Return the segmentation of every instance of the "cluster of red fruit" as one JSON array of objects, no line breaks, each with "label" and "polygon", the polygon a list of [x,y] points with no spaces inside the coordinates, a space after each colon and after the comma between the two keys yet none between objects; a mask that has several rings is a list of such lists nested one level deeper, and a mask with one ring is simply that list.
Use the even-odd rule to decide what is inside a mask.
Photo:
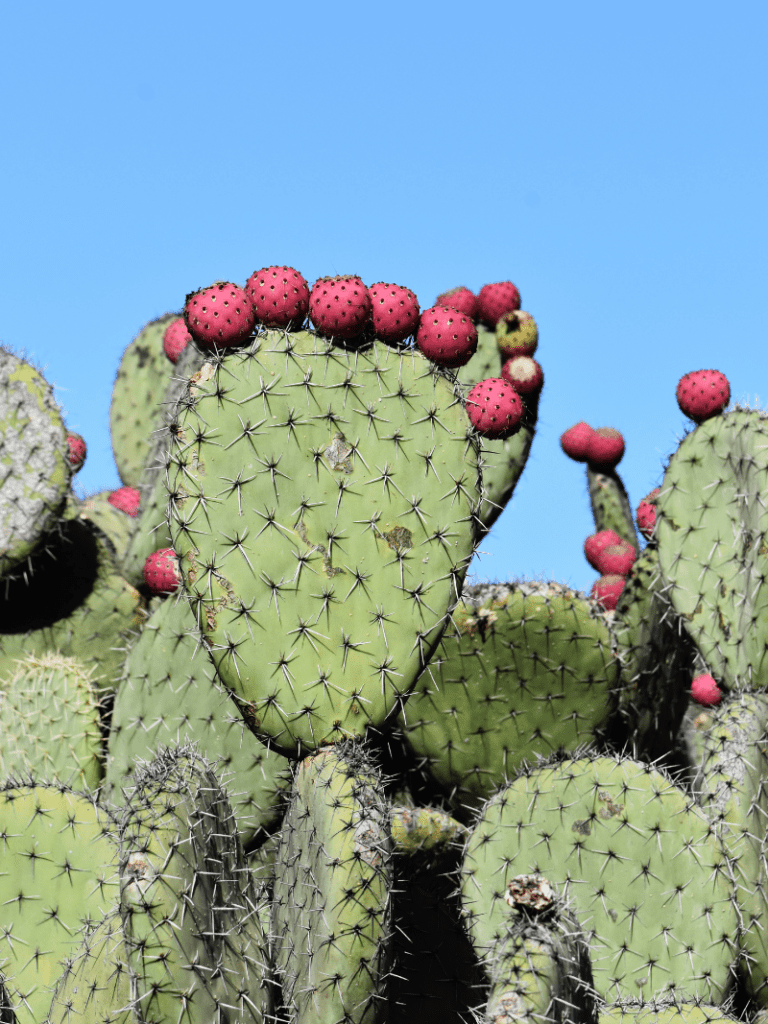
[{"label": "cluster of red fruit", "polygon": [[[240,344],[249,337],[257,324],[278,330],[302,326],[308,317],[319,334],[347,344],[372,337],[397,345],[412,335],[419,350],[436,364],[453,370],[465,365],[478,348],[477,322],[493,330],[503,317],[513,315],[521,321],[515,327],[533,321],[529,314],[520,312],[520,293],[510,281],[485,285],[477,295],[462,286],[439,295],[435,305],[422,312],[415,294],[406,287],[381,281],[368,287],[355,275],[319,278],[310,290],[307,280],[293,267],[272,266],[253,272],[244,289],[232,282],[219,282],[187,296],[183,316],[169,324],[164,336],[164,352],[174,364],[192,336],[204,348],[219,349]],[[467,413],[476,431],[492,440],[507,437],[518,429],[524,413],[523,396],[539,390],[543,382],[541,367],[531,357],[536,346],[535,339],[512,346],[500,376],[480,382],[467,395]],[[527,340],[526,331],[517,331]]]}]

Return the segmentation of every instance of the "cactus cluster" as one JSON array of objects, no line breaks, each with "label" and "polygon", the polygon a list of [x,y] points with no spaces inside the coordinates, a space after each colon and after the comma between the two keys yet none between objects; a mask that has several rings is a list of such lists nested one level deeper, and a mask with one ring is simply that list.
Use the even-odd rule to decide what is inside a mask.
[{"label": "cactus cluster", "polygon": [[121,489],[78,498],[71,487],[87,449],[67,428],[41,373],[11,352],[1,352],[0,601],[0,1020],[17,1024],[370,1024],[415,1021],[584,1024],[686,1024],[763,1019],[768,1012],[768,625],[767,417],[756,409],[725,409],[731,391],[718,370],[687,374],[677,401],[695,423],[635,515],[617,469],[625,444],[618,430],[578,423],[560,438],[565,455],[584,463],[596,530],[583,547],[600,578],[588,595],[553,581],[467,582],[472,554],[511,498],[532,448],[543,381],[536,323],[511,282],[448,290],[423,312],[412,289],[348,275],[308,282],[292,267],[257,270],[244,286],[222,281],[188,295],[183,312],[152,321],[126,349],[115,382],[110,424]]}]

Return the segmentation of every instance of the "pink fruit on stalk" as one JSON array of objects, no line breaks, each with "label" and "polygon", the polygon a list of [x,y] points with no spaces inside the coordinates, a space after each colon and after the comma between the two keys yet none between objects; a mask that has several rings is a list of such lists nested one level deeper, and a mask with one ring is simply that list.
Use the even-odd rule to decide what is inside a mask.
[{"label": "pink fruit on stalk", "polygon": [[192,336],[189,331],[183,318],[179,317],[169,323],[163,335],[163,346],[165,354],[170,361],[175,364],[188,343],[192,340]]},{"label": "pink fruit on stalk", "polygon": [[486,284],[478,294],[477,319],[490,329],[495,329],[500,318],[507,313],[520,308],[521,302],[519,291],[511,281]]},{"label": "pink fruit on stalk", "polygon": [[178,558],[173,548],[165,548],[154,552],[146,559],[143,569],[143,576],[149,590],[156,595],[173,593],[178,587],[181,582],[181,575],[178,564]]},{"label": "pink fruit on stalk", "polygon": [[702,674],[697,676],[692,680],[691,689],[691,698],[697,703],[706,707],[710,707],[719,703],[723,696],[723,693],[712,676],[709,674]]},{"label": "pink fruit on stalk", "polygon": [[617,575],[602,575],[593,585],[590,592],[590,596],[601,603],[606,610],[615,610],[624,587],[625,583],[625,577]]},{"label": "pink fruit on stalk", "polygon": [[656,521],[656,506],[655,499],[660,492],[660,488],[655,488],[639,502],[636,512],[636,520],[639,531],[646,539],[651,539]]},{"label": "pink fruit on stalk", "polygon": [[514,310],[504,314],[499,320],[496,326],[496,337],[498,348],[503,358],[510,358],[517,355],[533,356],[538,346],[538,328],[536,322],[530,313],[520,310]]},{"label": "pink fruit on stalk", "polygon": [[503,439],[512,435],[518,430],[524,413],[524,406],[520,397],[511,385],[502,378],[488,378],[473,386],[466,398],[467,413],[471,423],[480,435],[489,439]]},{"label": "pink fruit on stalk", "polygon": [[360,278],[353,275],[345,276],[327,277],[318,279],[313,286],[310,294],[309,315],[312,322],[320,334],[344,340],[350,340],[362,334],[370,320],[372,305],[369,291]]},{"label": "pink fruit on stalk", "polygon": [[84,463],[87,452],[86,442],[82,436],[73,432],[68,432],[67,437],[68,451],[67,458],[74,472],[78,472]]},{"label": "pink fruit on stalk", "polygon": [[435,306],[447,306],[456,309],[474,321],[476,318],[478,297],[470,290],[463,286],[459,286],[439,295],[436,300]]},{"label": "pink fruit on stalk", "polygon": [[678,383],[676,393],[678,404],[682,412],[697,423],[701,423],[708,418],[721,412],[730,402],[730,385],[725,375],[718,371],[709,369],[689,372],[682,377]]},{"label": "pink fruit on stalk", "polygon": [[398,343],[415,332],[419,324],[419,304],[416,296],[409,288],[389,283],[377,282],[369,287],[372,305],[372,321],[375,334],[381,339],[390,343]]},{"label": "pink fruit on stalk", "polygon": [[543,370],[537,361],[527,356],[521,355],[506,360],[503,365],[501,376],[512,385],[519,394],[525,397],[537,393],[541,390],[544,381]]},{"label": "pink fruit on stalk", "polygon": [[597,570],[603,575],[615,575],[626,577],[629,573],[637,557],[637,552],[634,546],[623,540],[618,544],[610,545],[603,549],[597,559]]},{"label": "pink fruit on stalk", "polygon": [[473,320],[453,307],[436,306],[422,312],[416,334],[416,343],[421,352],[438,365],[453,368],[464,366],[476,351],[478,342],[478,335]]},{"label": "pink fruit on stalk", "polygon": [[286,328],[291,324],[297,325],[303,322],[308,312],[310,295],[308,283],[304,277],[292,267],[280,266],[270,266],[254,272],[247,281],[245,291],[256,313],[256,319],[267,327],[278,328]]},{"label": "pink fruit on stalk", "polygon": [[575,461],[580,462],[586,462],[588,457],[589,443],[594,431],[586,422],[580,421],[562,434],[560,438],[560,445],[565,454]]},{"label": "pink fruit on stalk", "polygon": [[587,462],[597,469],[606,471],[611,470],[621,461],[625,450],[625,442],[620,432],[611,427],[602,427],[594,430],[587,444]]},{"label": "pink fruit on stalk", "polygon": [[600,556],[605,549],[622,543],[622,539],[614,530],[603,530],[595,533],[587,538],[584,544],[584,554],[589,564],[598,572],[602,572],[599,562]]},{"label": "pink fruit on stalk", "polygon": [[187,296],[184,312],[185,321],[192,336],[204,347],[209,349],[222,348],[239,344],[248,338],[255,324],[256,316],[253,306],[242,288],[230,282],[220,282]]},{"label": "pink fruit on stalk", "polygon": [[114,491],[108,496],[107,501],[116,508],[125,513],[133,517],[137,517],[139,509],[140,499],[141,495],[138,489],[126,486],[118,489]]}]

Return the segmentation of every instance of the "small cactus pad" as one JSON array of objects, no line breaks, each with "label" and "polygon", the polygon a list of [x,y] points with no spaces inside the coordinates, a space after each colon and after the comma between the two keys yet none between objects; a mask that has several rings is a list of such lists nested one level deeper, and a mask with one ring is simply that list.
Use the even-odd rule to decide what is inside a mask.
[{"label": "small cactus pad", "polygon": [[517,771],[521,764],[560,750],[573,750],[594,740],[596,732],[609,716],[618,667],[611,652],[611,639],[603,613],[581,595],[560,584],[519,583],[465,588],[462,602],[453,613],[457,633],[445,635],[428,670],[421,676],[400,717],[400,727],[429,774],[457,806],[477,806]]},{"label": "small cactus pad", "polygon": [[106,835],[108,820],[89,798],[52,785],[20,786],[8,783],[0,792],[0,832],[3,838],[0,889],[2,924],[0,931],[0,961],[18,1024],[41,1024],[50,1007],[53,991],[68,959],[74,957],[86,932],[107,912],[118,893],[116,848]]},{"label": "small cactus pad", "polygon": [[91,678],[94,669],[73,658],[68,658],[54,652],[19,660],[12,674],[0,680],[0,777],[6,778],[14,773],[32,774],[36,777],[59,780],[74,788],[96,790],[102,776],[102,744],[100,726],[100,703]]},{"label": "small cactus pad", "polygon": [[291,803],[283,823],[277,855],[272,918],[272,947],[285,1005],[294,1024],[307,1024],[320,1020],[327,1024],[371,1024],[380,1017],[388,941],[392,868],[387,808],[381,795],[381,779],[367,763],[363,751],[344,745],[306,758],[297,768]]},{"label": "small cactus pad", "polygon": [[587,466],[587,480],[594,521],[598,531],[612,530],[622,539],[638,550],[640,545],[636,533],[631,506],[623,483],[617,472],[611,469],[598,469],[592,465]]},{"label": "small cactus pad", "polygon": [[[726,1012],[722,1007],[705,1003],[700,1001],[690,1002],[674,999],[659,999],[646,1002],[636,999],[626,999],[616,1003],[604,1004],[599,1011],[598,1024],[733,1024],[744,1019]],[[757,1024],[758,1015],[751,1020]]]},{"label": "small cactus pad", "polygon": [[267,332],[246,351],[230,355],[195,374],[179,411],[169,473],[171,533],[188,593],[200,604],[199,619],[221,680],[249,709],[248,724],[288,755],[365,732],[368,723],[381,723],[398,705],[439,640],[473,549],[473,523],[480,495],[476,446],[467,438],[467,417],[452,384],[415,351],[401,351],[377,342],[355,353],[331,347],[313,335]]},{"label": "small cactus pad", "polygon": [[38,545],[44,534],[52,528],[65,502],[73,470],[70,461],[66,427],[50,386],[36,369],[4,348],[0,348],[0,576],[5,575],[27,557]]},{"label": "small cactus pad", "polygon": [[233,807],[242,843],[247,843],[278,822],[282,808],[281,794],[290,781],[289,763],[275,751],[268,750],[245,725],[232,701],[218,682],[206,651],[198,642],[195,618],[186,600],[159,602],[129,654],[112,713],[105,783],[111,801],[123,804],[122,791],[134,787],[133,770],[137,760],[151,761],[163,748],[196,741],[199,753],[212,763]]},{"label": "small cactus pad", "polygon": [[710,671],[723,688],[768,688],[768,507],[764,498],[768,490],[768,417],[757,411],[738,409],[705,421],[685,437],[670,461],[657,500],[656,534],[661,574],[667,584],[669,597]]},{"label": "small cactus pad", "polygon": [[595,988],[604,999],[638,996],[645,999],[673,991],[689,997],[720,1001],[729,987],[738,944],[738,921],[728,858],[707,817],[664,775],[633,760],[597,757],[559,763],[528,770],[488,802],[468,842],[462,872],[462,905],[477,949],[489,951],[504,933],[509,909],[505,900],[508,883],[519,874],[543,874],[567,900],[590,936]]}]

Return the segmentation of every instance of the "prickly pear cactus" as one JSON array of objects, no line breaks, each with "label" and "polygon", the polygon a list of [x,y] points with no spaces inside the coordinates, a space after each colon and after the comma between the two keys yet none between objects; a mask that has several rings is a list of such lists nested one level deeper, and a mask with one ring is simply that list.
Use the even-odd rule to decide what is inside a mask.
[{"label": "prickly pear cactus", "polygon": [[604,999],[653,998],[673,991],[691,998],[720,1002],[729,991],[738,950],[739,918],[728,855],[708,818],[669,778],[641,763],[627,759],[596,757],[558,763],[526,771],[487,803],[466,846],[462,875],[462,905],[477,950],[490,950],[504,933],[507,910],[505,895],[509,881],[519,874],[543,874],[569,902],[589,936],[595,988]]},{"label": "prickly pear cactus", "polygon": [[259,335],[251,346],[205,366],[193,379],[178,414],[169,472],[171,532],[188,592],[199,605],[199,619],[220,679],[247,708],[249,725],[285,753],[293,756],[343,738],[364,735],[369,724],[379,725],[396,710],[438,642],[473,550],[474,520],[480,495],[477,449],[467,434],[467,418],[454,384],[419,353],[376,343],[356,351],[345,351],[307,332],[292,335],[274,331]]},{"label": "prickly pear cactus", "polygon": [[668,596],[710,670],[725,689],[768,687],[768,509],[763,497],[768,489],[768,417],[756,410],[738,409],[704,421],[682,441],[669,463],[657,502],[656,534],[661,573],[668,586]]},{"label": "prickly pear cactus", "polygon": [[0,576],[5,576],[29,556],[53,527],[64,504],[73,474],[68,459],[67,432],[51,387],[36,369],[4,348],[0,348]]},{"label": "prickly pear cactus", "polygon": [[329,1024],[374,1022],[385,1016],[385,986],[389,942],[392,863],[387,807],[381,795],[382,781],[362,752],[350,745],[322,750],[301,762],[296,771],[292,800],[282,827],[276,859],[272,920],[272,948],[288,1019],[295,1024],[308,1024],[319,1019]]},{"label": "prickly pear cactus", "polygon": [[624,485],[618,473],[614,470],[597,469],[589,464],[587,470],[587,479],[594,520],[597,531],[612,530],[631,545],[638,551],[640,546],[636,532],[632,511]]}]

